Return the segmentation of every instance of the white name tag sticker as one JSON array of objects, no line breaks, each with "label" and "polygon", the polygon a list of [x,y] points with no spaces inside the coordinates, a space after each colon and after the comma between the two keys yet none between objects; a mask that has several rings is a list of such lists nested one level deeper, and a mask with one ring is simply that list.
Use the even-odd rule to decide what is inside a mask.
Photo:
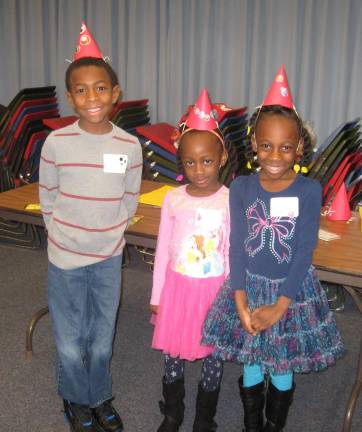
[{"label": "white name tag sticker", "polygon": [[270,203],[270,217],[286,217],[295,218],[299,216],[299,197],[274,197],[276,198],[271,198]]},{"label": "white name tag sticker", "polygon": [[195,226],[204,228],[210,230],[217,229],[221,226],[222,220],[222,211],[219,209],[208,209],[200,208],[196,210],[196,215]]},{"label": "white name tag sticker", "polygon": [[117,173],[124,174],[126,171],[128,159],[128,155],[122,154],[104,154],[103,156],[104,172],[107,173]]}]

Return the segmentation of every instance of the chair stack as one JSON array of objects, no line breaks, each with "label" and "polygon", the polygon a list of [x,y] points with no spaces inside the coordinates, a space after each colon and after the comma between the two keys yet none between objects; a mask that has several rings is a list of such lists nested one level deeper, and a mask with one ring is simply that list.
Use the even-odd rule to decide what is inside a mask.
[{"label": "chair stack", "polygon": [[[221,131],[226,142],[228,142],[229,158],[227,163],[221,173],[221,180],[224,185],[229,185],[232,179],[238,175],[243,174],[248,160],[247,155],[246,143],[247,129],[247,107],[233,108],[223,103],[216,103],[213,105],[214,109],[214,114],[218,122]],[[250,172],[244,172],[247,174]]]},{"label": "chair stack", "polygon": [[141,126],[136,128],[136,132],[143,148],[144,164],[144,178],[151,180],[160,181],[168,183],[176,183],[177,171],[177,166],[176,149],[173,143],[172,137],[175,127],[167,123],[157,123],[157,124]]},{"label": "chair stack", "polygon": [[360,118],[355,119],[355,120],[343,123],[339,126],[333,132],[318,148],[312,157],[312,161],[309,167],[308,177],[318,179],[323,188],[323,205],[329,206],[344,181],[346,187],[348,200],[349,200],[351,209],[355,209],[358,204],[362,199],[362,144],[360,126]]},{"label": "chair stack", "polygon": [[[0,119],[0,193],[14,188],[22,183],[22,171],[38,172],[41,148],[47,135],[47,129],[42,122],[43,119],[59,116],[57,99],[54,86],[27,88],[20,91],[2,112]],[[28,224],[0,219],[0,242],[8,243],[27,248],[38,248],[45,245],[45,238],[44,229]],[[35,181],[37,177],[30,176],[30,180]]]},{"label": "chair stack", "polygon": [[41,119],[59,116],[58,106],[56,94],[54,85],[49,87],[28,88],[21,90],[10,103],[0,119],[0,141],[1,187],[0,192],[13,188],[21,183],[21,172],[25,165],[39,165],[41,147],[48,133]]},{"label": "chair stack", "polygon": [[150,116],[148,104],[148,99],[141,99],[141,100],[119,101],[115,106],[110,116],[110,120],[115,124],[130,133],[135,135],[137,126],[149,124],[150,120]]}]

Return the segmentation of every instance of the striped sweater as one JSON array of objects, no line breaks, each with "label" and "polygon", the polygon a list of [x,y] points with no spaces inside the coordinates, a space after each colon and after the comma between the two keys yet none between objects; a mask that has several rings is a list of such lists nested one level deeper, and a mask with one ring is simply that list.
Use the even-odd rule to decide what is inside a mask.
[{"label": "striped sweater", "polygon": [[[138,139],[114,125],[111,132],[103,135],[92,134],[81,130],[77,122],[69,126],[52,132],[47,138],[42,149],[39,177],[39,193],[43,217],[48,233],[48,256],[50,261],[59,268],[70,269],[89,265],[120,254],[125,244],[124,231],[136,210],[141,181],[142,163],[142,151]],[[120,159],[127,160],[122,169],[114,164]],[[108,162],[111,157],[111,166]]]}]

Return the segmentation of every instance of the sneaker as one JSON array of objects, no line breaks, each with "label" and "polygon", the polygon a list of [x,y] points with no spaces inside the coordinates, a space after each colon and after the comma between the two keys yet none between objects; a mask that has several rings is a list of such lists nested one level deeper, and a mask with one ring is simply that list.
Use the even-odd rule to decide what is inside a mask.
[{"label": "sneaker", "polygon": [[69,424],[72,432],[96,432],[97,430],[94,424],[94,421],[92,416],[92,412],[88,405],[81,405],[67,401],[68,400],[63,400],[65,417]]},{"label": "sneaker", "polygon": [[93,417],[96,425],[98,426],[101,431],[106,432],[123,432],[123,424],[121,419],[119,415],[113,406],[111,400],[107,400],[97,407],[92,409],[93,413]]}]

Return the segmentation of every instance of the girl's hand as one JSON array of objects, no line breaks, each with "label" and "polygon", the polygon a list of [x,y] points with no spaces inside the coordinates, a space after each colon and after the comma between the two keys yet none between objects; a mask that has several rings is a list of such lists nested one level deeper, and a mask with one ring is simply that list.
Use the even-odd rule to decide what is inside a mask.
[{"label": "girl's hand", "polygon": [[262,306],[253,311],[251,315],[251,324],[255,331],[259,332],[265,330],[269,328],[279,321],[284,315],[288,309],[291,300],[287,297],[281,296],[275,304]]},{"label": "girl's hand", "polygon": [[235,300],[236,306],[241,324],[245,330],[247,332],[251,335],[255,337],[256,333],[251,323],[251,312],[248,306],[247,301],[246,295],[245,291],[240,290],[236,290],[238,291],[235,291]]},{"label": "girl's hand", "polygon": [[149,308],[151,313],[158,314],[159,308],[159,306],[157,305],[153,305],[151,303]]},{"label": "girl's hand", "polygon": [[249,308],[246,308],[246,309],[238,311],[241,324],[246,332],[247,332],[251,335],[254,336],[257,334],[255,330],[252,325],[251,320],[251,312]]}]

